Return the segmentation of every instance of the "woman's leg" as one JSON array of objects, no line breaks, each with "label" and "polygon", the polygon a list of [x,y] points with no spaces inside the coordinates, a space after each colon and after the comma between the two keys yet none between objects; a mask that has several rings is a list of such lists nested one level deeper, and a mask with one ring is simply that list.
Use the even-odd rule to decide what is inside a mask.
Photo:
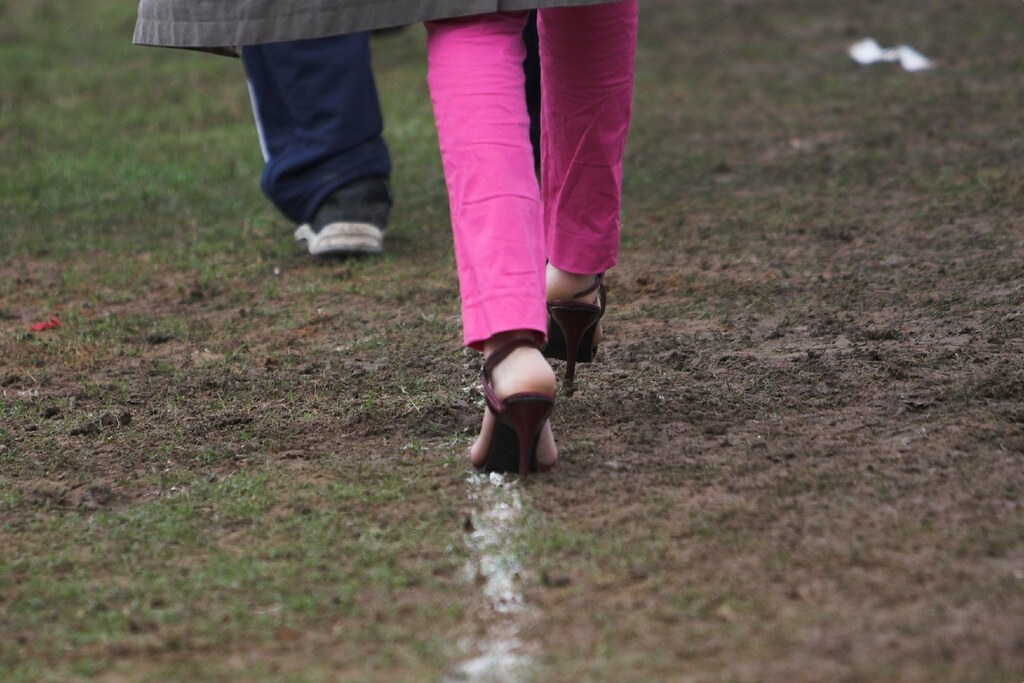
[{"label": "woman's leg", "polygon": [[567,273],[589,275],[601,273],[615,265],[618,253],[623,156],[631,113],[638,18],[638,0],[625,0],[613,3],[589,6],[542,9],[538,15],[542,71],[542,170],[546,255],[552,266]]},{"label": "woman's leg", "polygon": [[427,23],[428,78],[448,192],[462,302],[464,336],[466,344],[478,349],[493,335],[514,330],[531,330],[541,342],[546,332],[544,265],[545,259],[540,197],[530,143],[523,68],[525,54],[522,33],[527,16],[526,11],[485,15]]},{"label": "woman's leg", "polygon": [[[428,78],[448,191],[460,287],[465,343],[489,355],[514,339],[525,337],[542,343],[546,333],[544,242],[539,190],[534,169],[525,96],[523,61],[525,54],[522,34],[527,12],[483,15],[428,23]],[[520,392],[554,394],[554,374],[538,350],[520,347],[493,369],[492,386],[500,400]],[[486,411],[479,439],[470,453],[473,465],[482,466],[493,434],[495,416]],[[557,455],[549,424],[544,426],[536,456],[540,466],[552,465]]]}]

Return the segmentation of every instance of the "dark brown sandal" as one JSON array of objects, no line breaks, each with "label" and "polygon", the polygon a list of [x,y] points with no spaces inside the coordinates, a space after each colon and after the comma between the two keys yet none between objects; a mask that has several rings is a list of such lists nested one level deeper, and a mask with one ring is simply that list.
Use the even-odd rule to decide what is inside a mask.
[{"label": "dark brown sandal", "polygon": [[492,370],[515,350],[522,347],[539,348],[539,344],[527,339],[517,339],[494,352],[485,361],[482,374],[483,391],[487,406],[496,418],[486,458],[480,469],[485,472],[516,472],[524,478],[528,471],[546,470],[551,468],[537,465],[536,452],[542,428],[554,409],[555,396],[540,392],[522,392],[511,395],[502,401],[494,393],[491,378]]},{"label": "dark brown sandal", "polygon": [[[566,361],[565,382],[564,386],[567,393],[572,394],[574,387],[575,366],[577,362],[588,363],[593,361],[597,351],[594,341],[597,325],[605,313],[607,300],[603,273],[598,275],[593,285],[569,299],[548,302],[548,342],[542,353],[547,357]],[[582,303],[575,300],[586,296],[598,291],[598,303],[594,304]]]}]

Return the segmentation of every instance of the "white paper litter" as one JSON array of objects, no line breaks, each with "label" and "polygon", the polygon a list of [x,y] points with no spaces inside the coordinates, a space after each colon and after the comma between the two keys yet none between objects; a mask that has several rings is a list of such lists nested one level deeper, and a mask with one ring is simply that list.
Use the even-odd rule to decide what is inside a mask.
[{"label": "white paper litter", "polygon": [[852,45],[849,50],[850,57],[859,64],[866,65],[882,62],[898,62],[905,71],[914,72],[934,68],[934,62],[930,60],[908,45],[900,45],[894,48],[883,48],[872,38],[867,38]]}]

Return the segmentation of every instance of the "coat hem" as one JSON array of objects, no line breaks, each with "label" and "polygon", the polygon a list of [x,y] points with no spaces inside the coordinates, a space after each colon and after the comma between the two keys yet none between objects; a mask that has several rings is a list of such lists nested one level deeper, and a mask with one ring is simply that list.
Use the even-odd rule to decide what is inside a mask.
[{"label": "coat hem", "polygon": [[[425,21],[483,14],[499,11],[514,11],[559,6],[603,4],[616,0],[480,0],[462,3],[458,9],[453,9],[450,0],[380,0],[369,6],[352,6],[306,11],[286,10],[278,15],[260,18],[247,17],[242,10],[235,16],[207,19],[184,15],[181,19],[173,18],[174,6],[160,11],[142,0],[132,42],[139,45],[198,49],[211,52],[236,55],[239,46],[327,37],[333,35],[386,28]],[[155,16],[159,12],[166,16]]]}]

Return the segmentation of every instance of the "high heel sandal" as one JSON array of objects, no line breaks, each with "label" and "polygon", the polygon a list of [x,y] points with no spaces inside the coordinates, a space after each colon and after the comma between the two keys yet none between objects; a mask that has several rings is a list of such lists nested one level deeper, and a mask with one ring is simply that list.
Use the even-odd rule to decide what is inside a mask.
[{"label": "high heel sandal", "polygon": [[536,456],[537,445],[545,423],[553,411],[555,397],[550,394],[538,392],[522,392],[513,394],[502,400],[497,397],[492,386],[491,375],[493,369],[514,351],[520,347],[540,348],[537,344],[527,339],[517,339],[495,351],[485,361],[482,374],[483,391],[487,407],[496,417],[486,458],[480,469],[485,472],[516,472],[524,478],[528,471],[547,470],[552,466],[539,466]]},{"label": "high heel sandal", "polygon": [[[593,285],[585,290],[574,295],[571,299],[550,301],[547,306],[549,316],[548,325],[548,344],[543,350],[544,356],[566,361],[565,380],[564,386],[566,393],[571,395],[574,390],[575,367],[577,362],[584,363],[592,362],[597,352],[594,339],[598,323],[605,313],[606,307],[606,291],[603,274],[598,275]],[[575,301],[594,293],[598,292],[598,302],[594,304]]]}]

